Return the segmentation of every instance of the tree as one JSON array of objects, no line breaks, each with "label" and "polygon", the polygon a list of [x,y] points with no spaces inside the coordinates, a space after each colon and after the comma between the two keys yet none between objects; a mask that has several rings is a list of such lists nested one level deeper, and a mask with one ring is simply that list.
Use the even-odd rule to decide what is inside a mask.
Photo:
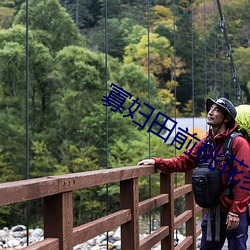
[{"label": "tree", "polygon": [[[29,50],[30,54],[29,59],[29,80],[31,91],[30,90],[31,106],[31,124],[37,131],[41,131],[45,123],[50,121],[46,120],[45,112],[46,112],[50,102],[50,96],[54,89],[50,79],[50,75],[52,70],[52,58],[49,49],[35,39],[34,32],[30,31],[29,46]],[[25,95],[25,72],[25,29],[23,26],[15,25],[12,29],[0,32],[0,39],[5,45],[2,49],[1,61],[2,65],[1,69],[2,73],[2,81],[5,87],[5,95],[19,96],[17,92],[21,94],[20,97]],[[22,105],[19,110],[24,110],[23,102],[19,102],[12,105]],[[10,75],[9,72],[13,72]]]},{"label": "tree", "polygon": [[249,68],[250,66],[249,59],[248,59],[250,55],[250,48],[238,47],[240,48],[235,49],[234,57],[238,75],[241,77],[237,79],[239,82],[246,95],[247,101],[245,102],[249,102],[250,100],[249,96],[250,90],[250,75]]},{"label": "tree", "polygon": [[124,53],[124,49],[129,43],[127,38],[131,33],[133,28],[134,22],[132,19],[126,18],[119,19],[117,18],[108,18],[107,21],[107,45],[103,40],[105,29],[104,19],[101,20],[96,27],[91,30],[87,36],[88,45],[91,50],[102,52],[104,53],[106,50],[105,44],[107,46],[107,53],[111,56],[118,59],[122,60]]},{"label": "tree", "polygon": [[[146,35],[142,36],[139,43],[135,44],[131,44],[126,47],[125,50],[124,62],[125,64],[133,62],[133,63],[141,65],[145,73],[148,71],[148,67],[150,67],[150,72],[154,75],[156,79],[157,85],[160,89],[159,95],[162,100],[167,100],[169,96],[169,100],[166,104],[171,104],[171,106],[167,109],[171,109],[173,97],[168,88],[168,83],[173,81],[174,73],[173,48],[168,40],[164,37],[160,37],[157,33],[150,33],[149,37],[150,49],[149,47],[150,54],[149,58],[151,62],[148,62],[148,36]],[[178,77],[183,70],[183,64],[179,57],[177,59],[178,61],[175,73]],[[160,91],[162,94],[161,96]]]},{"label": "tree", "polygon": [[[36,31],[36,39],[54,52],[58,51],[66,46],[73,45],[84,45],[84,41],[73,21],[70,16],[63,7],[59,4],[58,0],[42,0],[38,2],[34,0],[30,0],[29,3],[29,18],[30,22],[29,26],[30,30]],[[26,15],[25,2],[16,16],[14,21],[14,25],[19,24],[26,25]]]},{"label": "tree", "polygon": [[174,22],[173,13],[171,10],[171,9],[161,5],[156,5],[151,8],[150,17],[150,24],[151,31],[155,32],[156,29],[160,26],[162,26],[168,29],[173,30],[174,28]]},{"label": "tree", "polygon": [[1,28],[6,29],[10,27],[11,27],[14,17],[14,14],[15,10],[13,8],[3,7],[0,4],[0,30]]},{"label": "tree", "polygon": [[76,25],[79,29],[82,29],[87,32],[88,29],[91,28],[96,25],[99,19],[100,19],[101,9],[100,11],[101,5],[98,0],[87,0],[83,1],[75,0],[61,0],[62,5],[67,9],[70,14]]}]

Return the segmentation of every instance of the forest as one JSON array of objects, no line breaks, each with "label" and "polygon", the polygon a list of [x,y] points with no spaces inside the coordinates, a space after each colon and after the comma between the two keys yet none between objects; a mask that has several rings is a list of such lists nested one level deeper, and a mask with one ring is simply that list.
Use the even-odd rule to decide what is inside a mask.
[{"label": "forest", "polygon": [[[227,47],[216,0],[147,0],[28,0],[1,0],[0,6],[0,183],[31,178],[134,165],[140,160],[154,156],[169,158],[184,152],[165,142],[161,137],[147,131],[154,118],[152,115],[145,127],[137,125],[145,123],[145,117],[149,116],[151,106],[155,109],[154,114],[160,113],[170,117],[205,117],[205,98],[225,96],[237,105],[250,102],[250,2],[246,0],[220,0],[231,50]],[[107,186],[74,192],[74,212],[75,226],[96,218],[107,212]],[[0,207],[0,227],[15,225],[25,220],[25,203],[19,205]],[[111,91],[112,83],[129,93],[132,97],[127,99],[123,110],[114,111],[103,100]],[[30,202],[30,224],[42,226],[42,200]],[[159,183],[156,175],[149,190],[149,180],[145,178],[140,179],[140,199],[145,199],[149,194],[158,192]],[[114,183],[108,187],[108,211],[115,211],[119,206],[118,184]],[[140,103],[140,112],[135,112],[133,117],[127,116],[129,108],[136,104]],[[237,71],[236,77],[229,59],[229,53],[233,56],[234,64]],[[176,177],[176,185],[180,185],[183,178]]]}]

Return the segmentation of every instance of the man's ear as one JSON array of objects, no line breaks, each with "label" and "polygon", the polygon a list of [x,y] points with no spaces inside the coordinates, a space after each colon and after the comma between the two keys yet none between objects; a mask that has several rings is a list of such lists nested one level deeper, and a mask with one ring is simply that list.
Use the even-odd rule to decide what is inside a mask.
[{"label": "man's ear", "polygon": [[232,118],[231,115],[228,114],[228,116],[227,114],[224,120],[225,122],[229,122]]}]

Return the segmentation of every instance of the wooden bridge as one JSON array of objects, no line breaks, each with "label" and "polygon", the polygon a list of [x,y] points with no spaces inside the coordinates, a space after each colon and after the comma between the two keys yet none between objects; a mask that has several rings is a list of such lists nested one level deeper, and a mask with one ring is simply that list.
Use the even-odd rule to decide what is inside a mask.
[{"label": "wooden bridge", "polygon": [[[196,249],[196,239],[201,233],[201,228],[196,226],[196,214],[202,209],[195,204],[193,197],[191,184],[191,173],[186,173],[185,178],[185,185],[178,188],[174,189],[174,181],[173,174],[168,175],[160,174],[160,192],[157,196],[151,197],[149,199],[139,202],[139,189],[138,178],[142,176],[149,176],[157,173],[153,166],[132,166],[126,167],[77,173],[18,181],[0,184],[0,206],[11,204],[42,198],[44,207],[44,240],[26,247],[22,249],[29,250],[72,250],[75,245],[82,243],[96,236],[111,230],[117,227],[121,226],[121,249],[126,250],[148,250],[156,244],[161,242],[161,250],[167,250],[174,249],[178,250],[185,249]],[[120,210],[108,215],[77,227],[73,227],[73,212],[72,191],[111,183],[114,182],[120,182]],[[150,235],[140,241],[139,237],[139,216],[160,207],[160,227]],[[174,231],[184,223],[186,227],[186,238],[179,244],[174,247]],[[174,200],[181,196],[185,196],[185,211],[177,217],[174,216]]]}]

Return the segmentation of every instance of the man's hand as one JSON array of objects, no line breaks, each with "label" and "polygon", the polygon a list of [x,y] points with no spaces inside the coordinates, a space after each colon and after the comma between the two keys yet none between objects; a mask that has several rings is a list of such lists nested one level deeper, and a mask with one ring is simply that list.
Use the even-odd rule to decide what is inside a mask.
[{"label": "man's hand", "polygon": [[143,160],[137,163],[137,165],[155,165],[155,160],[153,159],[146,159],[144,160]]},{"label": "man's hand", "polygon": [[227,223],[227,228],[228,230],[232,230],[236,229],[239,225],[239,223],[240,219],[238,215],[233,215],[229,213],[227,216],[226,225]]}]

